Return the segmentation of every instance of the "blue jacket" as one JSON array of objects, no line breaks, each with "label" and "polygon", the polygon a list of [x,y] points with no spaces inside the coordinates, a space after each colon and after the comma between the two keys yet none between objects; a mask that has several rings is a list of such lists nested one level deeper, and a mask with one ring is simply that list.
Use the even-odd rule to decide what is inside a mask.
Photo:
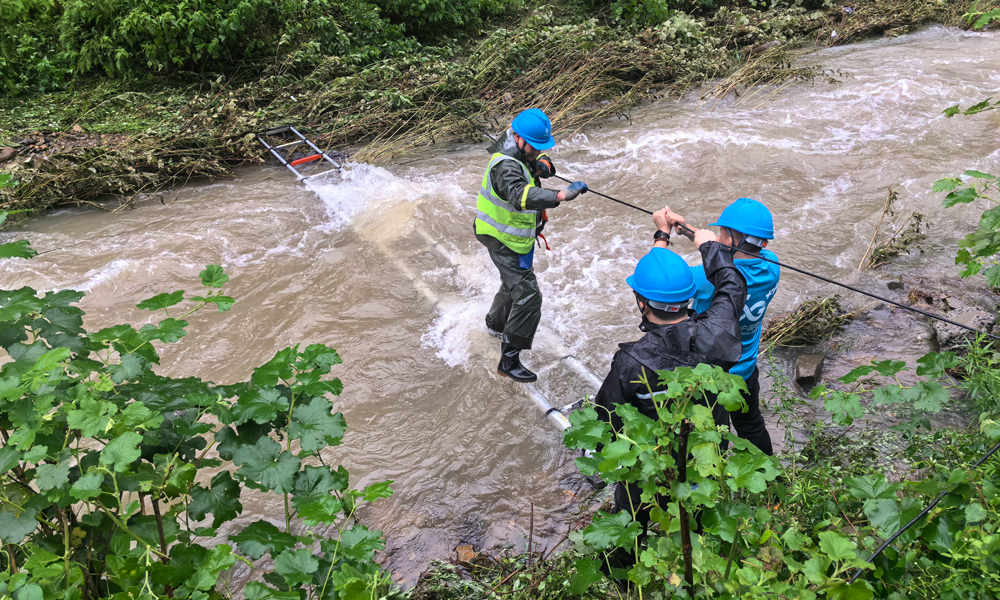
[{"label": "blue jacket", "polygon": [[[777,290],[780,273],[780,266],[757,259],[738,259],[733,262],[747,281],[747,298],[739,321],[742,345],[742,357],[738,363],[730,369],[731,373],[739,375],[746,379],[750,377],[756,367],[757,357],[761,336],[761,327],[766,309]],[[716,290],[707,279],[702,266],[692,267],[692,273],[697,289],[691,306],[695,312],[701,313],[709,307]],[[765,249],[760,255],[772,260],[777,260],[776,254]]]}]

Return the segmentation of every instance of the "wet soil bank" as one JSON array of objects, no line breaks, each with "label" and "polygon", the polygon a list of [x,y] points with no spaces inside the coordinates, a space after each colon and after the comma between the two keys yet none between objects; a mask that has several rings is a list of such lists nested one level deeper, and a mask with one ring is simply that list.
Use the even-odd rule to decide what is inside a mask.
[{"label": "wet soil bank", "polygon": [[298,125],[327,149],[359,149],[356,160],[380,163],[423,145],[482,137],[469,123],[444,103],[451,102],[494,131],[525,105],[542,106],[554,116],[557,137],[565,138],[590,123],[616,115],[631,120],[633,107],[691,90],[728,73],[727,79],[702,91],[714,103],[723,95],[745,93],[755,86],[777,86],[791,79],[836,76],[817,65],[810,68],[790,67],[790,58],[800,51],[852,43],[877,35],[894,37],[930,22],[962,26],[968,0],[863,0],[813,11],[797,7],[760,11],[737,5],[692,18],[679,13],[661,26],[640,32],[606,25],[558,6],[536,6],[515,26],[445,48],[419,47],[413,53],[358,67],[342,57],[330,57],[307,75],[292,75],[283,70],[250,80],[226,77],[144,81],[81,81],[69,92],[0,100],[0,168],[19,181],[19,186],[0,191],[0,210],[43,209],[69,204],[91,203],[108,209],[99,199],[109,195],[119,199],[109,207],[132,206],[137,199],[195,179],[229,177],[237,166],[262,161],[265,154],[252,133],[279,125]]}]

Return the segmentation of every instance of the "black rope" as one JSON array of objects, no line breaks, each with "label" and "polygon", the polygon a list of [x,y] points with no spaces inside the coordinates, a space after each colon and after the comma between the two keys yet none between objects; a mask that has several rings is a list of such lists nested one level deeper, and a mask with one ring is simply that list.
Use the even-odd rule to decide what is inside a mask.
[{"label": "black rope", "polygon": [[84,244],[109,240],[125,235],[127,235],[152,226],[152,225],[177,217],[180,213],[157,220],[146,224],[140,227],[103,238],[92,240],[85,240],[65,247],[55,248],[38,253],[34,256],[40,256],[52,252],[69,249]]},{"label": "black rope", "polygon": [[[901,535],[920,520],[942,500],[951,490],[944,490],[930,504],[908,523],[896,532],[879,547],[866,561],[870,563],[894,541]],[[998,443],[974,464],[969,469],[975,469],[1000,449],[1000,443]],[[864,569],[858,569],[848,583],[854,583],[862,573]]]},{"label": "black rope", "polygon": [[[929,312],[864,291],[860,289],[775,260],[769,259],[758,254],[742,251],[746,254],[762,260],[779,266],[852,291],[872,298],[952,325],[1000,341],[1000,337],[973,328]],[[495,142],[496,140],[480,126],[473,121],[465,112],[453,106],[445,100],[441,101],[456,114],[470,122],[475,128]],[[649,215],[653,215],[653,212],[588,188],[589,192]],[[570,180],[557,175],[552,176],[568,183],[574,183]],[[681,227],[694,234],[693,230],[681,224]]]},{"label": "black rope", "polygon": [[[894,301],[860,289],[790,265],[743,250],[739,250],[745,254],[779,266],[852,291],[872,298],[952,325],[1000,341],[1000,337],[976,329],[971,327],[909,305]],[[645,213],[652,215],[652,212],[642,208],[589,189],[590,192]],[[691,228],[684,225],[679,226],[694,234]],[[555,177],[568,182],[569,180],[556,175]]]},{"label": "black rope", "polygon": [[[653,215],[654,213],[640,207],[617,199],[606,195],[588,188],[588,192],[595,194],[602,197],[650,215]],[[563,177],[554,174],[553,176],[567,183],[573,183],[572,181]]]}]

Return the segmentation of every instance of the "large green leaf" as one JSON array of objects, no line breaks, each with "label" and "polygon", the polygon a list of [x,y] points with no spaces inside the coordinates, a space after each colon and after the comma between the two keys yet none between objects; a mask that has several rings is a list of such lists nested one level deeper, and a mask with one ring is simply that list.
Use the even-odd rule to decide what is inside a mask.
[{"label": "large green leaf", "polygon": [[820,549],[832,560],[840,561],[847,560],[851,560],[856,559],[855,544],[844,535],[834,531],[825,531],[818,534]]},{"label": "large green leaf", "polygon": [[608,472],[616,470],[622,467],[628,467],[634,465],[640,451],[629,440],[619,439],[609,444],[605,445],[601,452],[601,458],[600,467],[601,471]]},{"label": "large green leaf", "polygon": [[346,421],[341,413],[331,414],[332,408],[332,403],[324,397],[315,397],[307,404],[300,404],[294,408],[289,429],[289,434],[292,439],[299,439],[302,450],[309,452],[314,452],[320,450],[328,445],[336,445],[340,443],[346,430]]},{"label": "large green leaf", "polygon": [[297,509],[297,515],[306,525],[311,527],[320,524],[332,524],[342,516],[345,503],[333,496],[327,495],[304,498],[295,498],[295,505]]},{"label": "large green leaf", "polygon": [[199,274],[203,285],[212,288],[222,288],[225,283],[229,281],[229,276],[225,274],[220,266],[216,265],[209,265]]},{"label": "large green leaf", "polygon": [[590,558],[584,557],[575,562],[576,571],[571,578],[569,590],[570,594],[577,596],[583,595],[589,588],[594,583],[602,579],[603,575],[600,571],[601,562]]},{"label": "large green leaf", "polygon": [[142,436],[135,432],[128,432],[109,442],[101,452],[100,457],[100,463],[105,465],[112,466],[116,472],[123,472],[136,460],[140,457],[141,453],[138,447],[142,440]]},{"label": "large green leaf", "polygon": [[880,473],[860,477],[846,478],[844,481],[852,495],[856,498],[861,500],[878,499],[892,499],[896,498],[896,492],[902,488],[899,484],[887,481],[884,475]]},{"label": "large green leaf", "polygon": [[312,555],[311,551],[307,549],[287,550],[277,555],[274,559],[274,571],[282,575],[292,585],[309,583],[313,578],[313,574],[319,568],[319,562]]},{"label": "large green leaf", "polygon": [[38,466],[36,472],[35,482],[39,489],[43,491],[52,490],[61,487],[68,483],[68,479],[70,464],[68,460],[53,464],[43,464]]},{"label": "large green leaf", "polygon": [[564,433],[564,441],[568,447],[576,449],[593,450],[601,443],[610,443],[610,425],[599,418],[596,410],[590,407],[571,412],[568,417],[571,425]]},{"label": "large green leaf", "polygon": [[280,412],[288,411],[289,401],[276,388],[258,389],[254,388],[239,396],[236,403],[232,407],[231,411],[236,425],[241,425],[250,420],[260,424],[274,420]]},{"label": "large green leaf", "polygon": [[232,551],[232,547],[227,544],[220,544],[211,549],[205,559],[199,562],[195,574],[185,581],[185,586],[190,590],[211,590],[218,584],[219,572],[230,568],[236,563],[236,557]]},{"label": "large green leaf", "polygon": [[936,381],[926,381],[916,383],[913,387],[903,391],[903,397],[913,403],[913,408],[920,411],[937,413],[940,412],[944,404],[948,402],[949,398],[949,392]]},{"label": "large green leaf", "polygon": [[182,302],[184,294],[184,290],[180,290],[170,293],[162,293],[141,302],[136,305],[138,309],[154,311],[168,308]]},{"label": "large green leaf", "polygon": [[234,453],[233,462],[240,466],[237,474],[260,484],[269,489],[278,493],[291,492],[294,488],[294,478],[299,469],[300,459],[287,451],[281,451],[279,444],[269,437],[260,437],[253,446],[243,446],[236,449]]},{"label": "large green leaf", "polygon": [[305,370],[313,365],[325,373],[330,371],[330,367],[342,363],[342,361],[337,351],[322,344],[312,344],[305,349],[299,356],[296,367],[301,370]]},{"label": "large green leaf", "polygon": [[349,484],[349,475],[346,469],[340,464],[335,472],[326,467],[307,466],[295,476],[294,495],[298,498],[326,495],[333,491],[340,492],[346,490]]},{"label": "large green leaf", "polygon": [[10,446],[2,446],[0,449],[0,476],[11,469],[17,466],[22,458],[22,453]]},{"label": "large green leaf", "polygon": [[119,363],[109,365],[108,370],[115,384],[120,384],[126,381],[133,381],[139,378],[147,368],[147,360],[138,354],[125,354],[120,357]]},{"label": "large green leaf", "polygon": [[924,376],[932,378],[939,378],[945,376],[946,370],[957,366],[959,362],[955,352],[930,352],[916,361],[919,365],[916,372],[920,376]]},{"label": "large green leaf", "polygon": [[855,419],[864,415],[864,410],[860,404],[860,397],[856,394],[837,391],[832,391],[824,402],[825,407],[831,414],[831,418],[836,424],[844,426],[851,425]]},{"label": "large green leaf", "polygon": [[0,259],[16,258],[29,259],[37,255],[37,251],[30,247],[30,242],[26,240],[21,240],[14,242],[0,244]]},{"label": "large green leaf", "polygon": [[244,555],[253,560],[257,560],[269,551],[275,555],[295,546],[297,538],[289,533],[281,531],[275,526],[267,521],[259,520],[245,527],[239,534],[230,536],[230,540],[236,543],[238,548]]},{"label": "large green leaf", "polygon": [[610,514],[599,510],[598,517],[584,531],[583,538],[586,544],[592,548],[602,550],[612,545],[619,547],[630,547],[641,529],[641,525],[632,519],[628,511],[622,511],[616,514]]},{"label": "large green leaf", "polygon": [[344,556],[355,561],[364,561],[373,559],[375,551],[385,548],[381,530],[370,530],[362,524],[357,524],[342,533],[340,539],[340,548]]},{"label": "large green leaf", "polygon": [[727,477],[726,482],[733,491],[742,490],[758,493],[766,489],[768,481],[773,480],[777,474],[773,467],[770,458],[764,455],[755,455],[747,453],[741,453],[734,456],[727,464],[725,470]]},{"label": "large green leaf", "polygon": [[211,482],[211,488],[207,489],[197,484],[190,490],[191,500],[188,506],[188,512],[191,517],[197,520],[204,519],[207,513],[213,514],[213,521],[212,526],[217,528],[224,523],[242,514],[243,507],[240,501],[240,487],[227,470],[216,475]]},{"label": "large green leaf", "polygon": [[[880,537],[886,539],[919,514],[922,508],[920,501],[915,498],[907,497],[898,501],[894,499],[878,499],[865,502],[864,511],[870,522],[878,531]],[[914,540],[919,532],[919,527],[913,527],[898,538],[901,543],[907,543]]]},{"label": "large green leaf", "polygon": [[263,365],[255,369],[251,377],[251,385],[262,388],[274,387],[280,381],[290,382],[294,373],[293,366],[296,356],[297,346],[293,346],[280,351],[269,361]]},{"label": "large green leaf", "polygon": [[980,196],[974,187],[965,187],[949,193],[943,202],[943,206],[948,207],[952,207],[960,203],[965,204],[973,202]]},{"label": "large green leaf", "polygon": [[185,337],[187,333],[184,328],[189,325],[187,321],[172,318],[168,318],[159,322],[157,326],[150,324],[143,326],[138,332],[140,337],[145,341],[159,340],[168,343],[174,343]]},{"label": "large green leaf", "polygon": [[93,472],[82,476],[74,483],[69,493],[77,500],[89,500],[95,498],[100,495],[102,486],[105,479],[105,474]]},{"label": "large green leaf", "polygon": [[89,397],[84,397],[80,402],[80,408],[69,412],[67,416],[67,423],[70,428],[80,430],[83,437],[90,438],[103,436],[111,429],[113,422],[111,418],[117,411],[118,407],[112,403]]},{"label": "large green leaf", "polygon": [[18,517],[12,512],[0,512],[0,538],[3,544],[9,544],[18,545],[22,543],[26,537],[34,531],[37,525],[36,514],[35,508],[26,508]]},{"label": "large green leaf", "polygon": [[296,591],[279,591],[269,587],[263,583],[254,581],[247,583],[244,589],[244,595],[247,600],[300,600],[300,594]]}]

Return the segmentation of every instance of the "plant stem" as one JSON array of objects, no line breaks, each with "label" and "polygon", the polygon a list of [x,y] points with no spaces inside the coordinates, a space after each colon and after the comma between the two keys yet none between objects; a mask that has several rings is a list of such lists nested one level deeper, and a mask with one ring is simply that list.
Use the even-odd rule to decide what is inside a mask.
[{"label": "plant stem", "polygon": [[[694,597],[693,563],[692,558],[693,551],[690,532],[690,523],[686,508],[680,500],[678,500],[683,558],[684,562],[686,589],[690,597]],[[693,427],[690,421],[686,419],[682,422],[679,440],[678,457],[679,464],[678,475],[678,482],[682,483],[686,482],[687,452],[688,437]]]}]

